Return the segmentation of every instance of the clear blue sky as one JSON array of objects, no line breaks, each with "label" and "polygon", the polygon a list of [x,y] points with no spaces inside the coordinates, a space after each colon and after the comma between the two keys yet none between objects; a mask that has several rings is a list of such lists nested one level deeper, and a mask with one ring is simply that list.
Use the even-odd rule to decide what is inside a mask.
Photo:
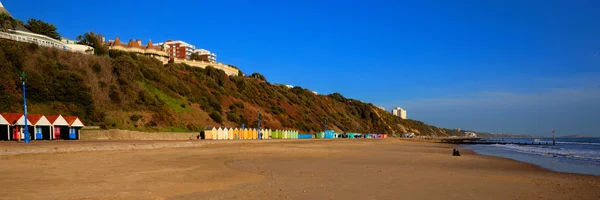
[{"label": "clear blue sky", "polygon": [[118,35],[122,40],[135,39],[162,41],[169,39],[183,40],[216,53],[220,61],[238,66],[246,73],[259,72],[265,75],[270,82],[301,86],[325,94],[338,92],[346,96],[383,106],[389,110],[397,105],[407,109],[409,117],[442,127],[470,129],[481,131],[550,135],[552,128],[562,135],[579,134],[600,136],[600,54],[600,1],[589,0],[573,1],[518,1],[498,0],[448,1],[444,0],[426,1],[317,1],[307,0],[292,2],[274,1],[128,0],[85,1],[65,0],[1,0],[5,7],[18,19],[37,18],[57,25],[62,35],[71,38],[90,30],[102,33],[111,39]]}]

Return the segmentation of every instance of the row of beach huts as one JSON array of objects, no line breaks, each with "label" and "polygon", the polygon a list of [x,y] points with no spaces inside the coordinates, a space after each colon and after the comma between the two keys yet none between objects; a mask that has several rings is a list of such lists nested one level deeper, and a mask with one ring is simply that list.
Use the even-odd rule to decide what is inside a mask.
[{"label": "row of beach huts", "polygon": [[296,130],[275,130],[267,129],[245,128],[234,128],[212,127],[208,127],[199,134],[199,139],[208,140],[223,140],[266,139],[324,139],[347,138],[387,138],[387,134],[372,134],[350,133],[336,133],[332,130],[328,130],[320,133],[300,133]]},{"label": "row of beach huts", "polygon": [[222,140],[255,139],[298,139],[298,131],[294,130],[275,130],[267,129],[245,128],[233,128],[211,127],[207,127],[204,131],[200,133],[200,139],[213,140]]},{"label": "row of beach huts", "polygon": [[60,139],[65,140],[73,140],[80,139],[80,129],[84,127],[84,125],[80,119],[76,116],[71,116],[53,115],[47,116],[40,114],[27,114],[26,120],[23,113],[0,113],[0,140],[15,140],[24,139],[25,120],[27,121],[28,131],[31,140],[56,140]]}]

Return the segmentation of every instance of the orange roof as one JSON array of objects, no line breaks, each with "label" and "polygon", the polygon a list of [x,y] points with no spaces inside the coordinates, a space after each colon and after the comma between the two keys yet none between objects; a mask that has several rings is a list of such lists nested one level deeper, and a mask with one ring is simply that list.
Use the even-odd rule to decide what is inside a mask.
[{"label": "orange roof", "polygon": [[18,120],[22,117],[23,117],[23,114],[17,113],[2,113],[1,115],[11,124],[15,124],[17,121]]},{"label": "orange roof", "polygon": [[32,124],[33,125],[37,124],[37,122],[45,115],[39,114],[29,114],[28,113],[27,118]]},{"label": "orange roof", "polygon": [[46,117],[49,121],[51,124],[55,124],[53,123],[58,119],[59,115],[54,115],[52,116],[46,116]]},{"label": "orange roof", "polygon": [[151,40],[149,40],[148,45],[147,43],[146,49],[154,49],[154,48],[153,44]]},{"label": "orange roof", "polygon": [[124,44],[122,44],[118,36],[117,36],[115,40],[112,44],[112,46],[124,46]]},{"label": "orange roof", "polygon": [[73,123],[79,118],[76,116],[67,116],[63,117],[67,122],[70,126],[74,124]]},{"label": "orange roof", "polygon": [[127,46],[127,47],[134,48],[142,48],[138,43],[138,42],[134,40],[130,40]]}]

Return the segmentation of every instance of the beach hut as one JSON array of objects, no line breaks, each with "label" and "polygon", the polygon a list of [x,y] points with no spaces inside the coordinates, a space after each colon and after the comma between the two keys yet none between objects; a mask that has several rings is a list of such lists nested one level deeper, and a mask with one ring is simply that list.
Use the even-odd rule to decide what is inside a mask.
[{"label": "beach hut", "polygon": [[45,116],[47,120],[51,123],[51,139],[53,140],[58,139],[62,139],[61,137],[61,133],[65,133],[65,137],[68,139],[69,124],[68,123],[64,118],[62,115],[52,115],[50,116]]},{"label": "beach hut", "polygon": [[271,129],[267,129],[266,138],[268,139],[272,139],[272,130]]},{"label": "beach hut", "polygon": [[84,127],[84,125],[80,119],[76,116],[65,116],[64,118],[67,122],[69,125],[68,139],[80,139],[80,129]]},{"label": "beach hut", "polygon": [[52,125],[49,121],[44,115],[40,114],[28,114],[27,117],[34,127],[35,137],[32,139],[39,140],[50,140],[52,139],[51,134],[51,129]]},{"label": "beach hut", "polygon": [[216,140],[222,140],[223,138],[223,133],[224,133],[222,128],[220,127],[218,128],[217,129]]},{"label": "beach hut", "polygon": [[319,139],[323,139],[324,137],[324,132],[320,132],[315,134],[315,138]]},{"label": "beach hut", "polygon": [[[17,113],[5,113],[1,114],[3,117],[9,124],[10,139],[13,140],[22,139],[24,138],[24,134],[25,118],[23,114]],[[28,119],[27,123],[29,127],[28,131],[30,135],[30,139],[34,139],[34,132],[32,128],[31,123]]]},{"label": "beach hut", "polygon": [[1,114],[0,117],[0,140],[10,140],[10,132],[9,128],[10,124]]},{"label": "beach hut", "polygon": [[259,134],[258,132],[259,135],[257,136],[261,139],[265,139],[265,129],[260,129]]},{"label": "beach hut", "polygon": [[214,132],[216,132],[216,128],[214,127],[206,127],[204,131],[205,135],[205,139],[208,140],[212,140],[216,137],[214,137]]},{"label": "beach hut", "polygon": [[227,139],[229,140],[233,140],[234,138],[234,129],[232,128],[228,128],[228,134]]},{"label": "beach hut", "polygon": [[243,133],[243,138],[241,139],[248,139],[249,133],[249,129],[248,128],[244,128]]},{"label": "beach hut", "polygon": [[312,139],[313,135],[309,133],[300,133],[302,134],[298,134],[298,139]]},{"label": "beach hut", "polygon": [[236,127],[237,128],[233,129],[233,139],[235,140],[239,139],[239,129]]},{"label": "beach hut", "polygon": [[326,130],[324,133],[324,138],[329,139],[333,139],[335,134],[333,130]]},{"label": "beach hut", "polygon": [[253,128],[252,131],[252,138],[250,139],[257,139],[258,133],[257,129]]},{"label": "beach hut", "polygon": [[223,127],[223,138],[221,139],[225,140],[228,140],[229,136],[229,129],[225,127],[224,129]]}]

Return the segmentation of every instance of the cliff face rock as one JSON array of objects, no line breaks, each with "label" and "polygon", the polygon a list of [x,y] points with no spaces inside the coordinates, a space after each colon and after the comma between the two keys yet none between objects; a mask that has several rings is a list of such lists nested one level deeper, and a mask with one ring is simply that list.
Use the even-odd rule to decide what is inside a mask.
[{"label": "cliff face rock", "polygon": [[357,100],[348,99],[337,93],[324,96],[314,94],[309,90],[298,87],[291,88],[271,84],[264,79],[239,76],[228,76],[222,71],[209,67],[203,69],[182,64],[171,64],[163,65],[160,61],[143,56],[115,51],[104,57],[67,52],[55,49],[44,48],[31,44],[6,41],[0,41],[0,89],[2,93],[0,97],[0,112],[21,112],[22,98],[19,80],[21,69],[28,74],[28,106],[31,113],[73,115],[79,116],[86,124],[110,128],[151,131],[196,131],[208,126],[217,126],[240,127],[242,123],[247,127],[256,127],[258,111],[262,114],[261,127],[276,129],[296,129],[302,132],[312,132],[323,131],[325,119],[328,129],[333,129],[339,132],[351,132],[401,134],[408,130],[425,135],[435,132],[439,135],[445,134],[445,130],[412,120],[404,120],[383,111],[378,112],[374,106]]}]

